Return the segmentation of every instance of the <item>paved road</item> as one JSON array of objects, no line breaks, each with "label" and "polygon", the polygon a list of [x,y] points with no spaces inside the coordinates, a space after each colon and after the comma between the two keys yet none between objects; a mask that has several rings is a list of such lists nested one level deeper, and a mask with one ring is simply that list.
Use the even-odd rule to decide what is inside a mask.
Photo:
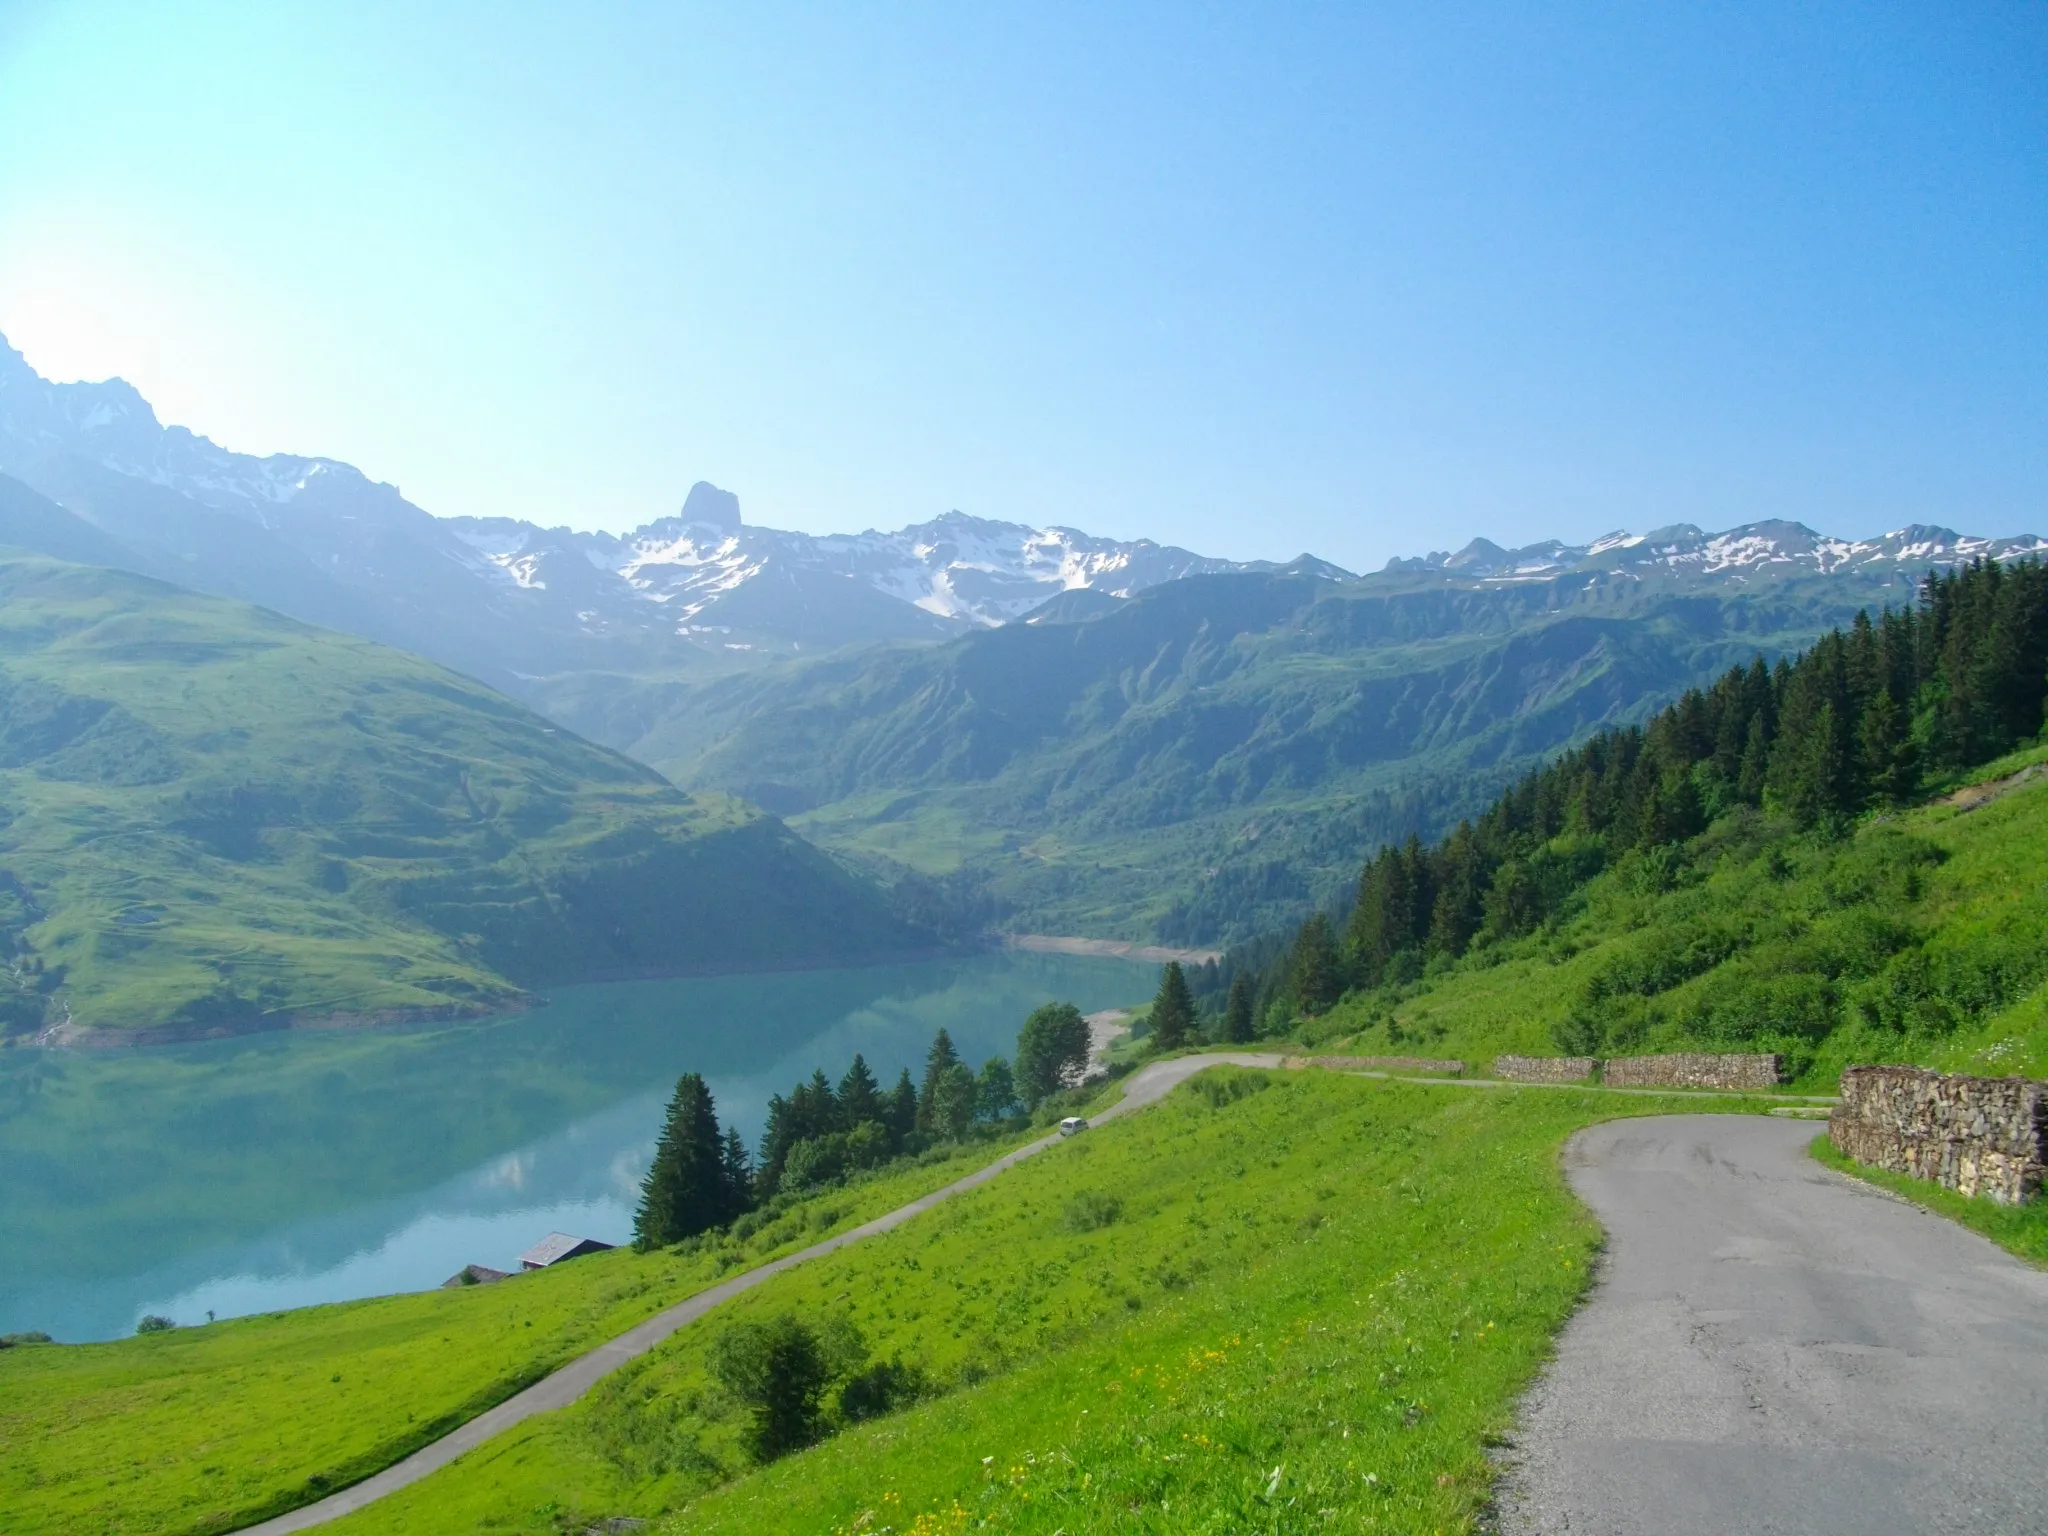
[{"label": "paved road", "polygon": [[[423,1478],[524,1419],[572,1404],[612,1370],[643,1354],[723,1302],[799,1264],[893,1228],[953,1196],[984,1183],[1062,1139],[1057,1133],[1018,1149],[950,1185],[848,1231],[730,1279],[669,1308],[566,1365],[502,1403],[377,1474],[317,1502],[244,1529],[245,1536],[283,1536],[333,1521]],[[1216,1064],[1278,1068],[1282,1057],[1248,1053],[1209,1053],[1152,1063],[1131,1076],[1120,1101],[1091,1120],[1097,1125],[1152,1104],[1195,1073]]]},{"label": "paved road", "polygon": [[2048,1532],[2048,1277],[1953,1224],[1818,1166],[1807,1153],[1814,1126],[1749,1116],[1681,1116],[1614,1121],[1580,1133],[1566,1148],[1567,1174],[1610,1235],[1597,1291],[1560,1337],[1557,1358],[1527,1402],[1506,1465],[1499,1506],[1501,1532],[1613,1536],[1686,1536]]}]

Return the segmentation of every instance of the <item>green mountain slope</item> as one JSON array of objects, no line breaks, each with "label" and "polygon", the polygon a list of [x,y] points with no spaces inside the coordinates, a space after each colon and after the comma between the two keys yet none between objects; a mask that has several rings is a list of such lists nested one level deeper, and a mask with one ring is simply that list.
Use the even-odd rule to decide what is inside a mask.
[{"label": "green mountain slope", "polygon": [[2048,776],[2013,779],[2048,755],[2038,747],[1996,765],[1982,800],[1973,791],[1863,826],[1848,838],[1797,831],[1746,810],[1731,814],[1670,858],[1629,852],[1575,893],[1553,921],[1526,937],[1488,944],[1412,979],[1355,989],[1320,1017],[1284,1026],[1289,1033],[1348,1050],[1458,1057],[1483,1063],[1498,1053],[1635,1055],[1669,1050],[1782,1051],[1795,1078],[1826,1092],[1843,1066],[1863,1062],[1906,1062],[1991,1075],[2048,1076],[2048,960],[2039,943],[2048,907],[2037,873],[2048,856]]},{"label": "green mountain slope", "polygon": [[1067,623],[1058,612],[938,646],[870,649],[718,681],[673,684],[583,715],[567,693],[549,707],[689,786],[726,789],[767,806],[828,847],[951,881],[1015,928],[1203,942],[1255,934],[1333,897],[1352,880],[1356,850],[1379,839],[1450,824],[1534,761],[1606,724],[1637,719],[1735,660],[1794,649],[1867,603],[1911,599],[1910,578],[1895,572],[1716,584],[1607,573],[1504,583],[1399,576],[1343,585],[1300,573],[1189,577]]},{"label": "green mountain slope", "polygon": [[1308,1032],[1485,1054],[1497,1050],[1600,1056],[1673,1049],[1772,1051],[1819,1084],[1851,1061],[1912,1061],[2039,1073],[2047,1056],[2048,953],[2040,944],[2048,902],[2035,874],[2048,847],[2042,720],[2048,697],[2048,565],[1977,563],[1927,582],[1919,603],[1828,634],[1795,663],[1735,669],[1634,729],[1609,731],[1533,773],[1435,846],[1382,848],[1366,861],[1341,939],[1320,916],[1304,924],[1284,962],[1264,968],[1258,1012],[1284,1032],[1305,1014]]},{"label": "green mountain slope", "polygon": [[0,990],[0,1017],[16,1036],[50,1027],[154,1035],[268,1027],[304,1018],[465,1012],[515,1003],[526,988],[610,976],[845,962],[913,948],[920,937],[889,915],[882,897],[760,812],[721,794],[685,795],[642,766],[560,730],[481,685],[404,654],[126,573],[0,552],[0,943],[13,985]]}]

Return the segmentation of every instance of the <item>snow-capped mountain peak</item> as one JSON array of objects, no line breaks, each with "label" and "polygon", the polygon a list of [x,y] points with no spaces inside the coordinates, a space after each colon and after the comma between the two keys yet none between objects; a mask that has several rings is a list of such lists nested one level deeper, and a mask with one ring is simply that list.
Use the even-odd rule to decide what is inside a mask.
[{"label": "snow-capped mountain peak", "polygon": [[896,530],[843,535],[812,535],[746,525],[734,494],[699,481],[678,514],[621,535],[546,530],[511,520],[452,519],[449,525],[496,568],[531,586],[546,582],[544,546],[577,549],[591,565],[614,576],[642,602],[661,605],[666,618],[684,632],[707,619],[722,600],[771,574],[802,589],[833,581],[850,581],[929,617],[943,630],[995,625],[1019,618],[1060,591],[1089,587],[1117,597],[1188,574],[1272,567],[1207,558],[1147,540],[1109,541],[1060,525],[1036,526],[978,518],[956,511]]},{"label": "snow-capped mountain peak", "polygon": [[1753,575],[1818,574],[1868,567],[1918,568],[1986,557],[2002,559],[2048,550],[2048,543],[2033,535],[1992,538],[1965,536],[1947,528],[1913,525],[1875,539],[1854,541],[1823,535],[1800,523],[1770,519],[1710,534],[1691,524],[1670,525],[1641,535],[1618,531],[1577,547],[1551,541],[1510,551],[1478,538],[1456,553],[1389,561],[1388,572],[1438,572],[1492,583],[1550,579],[1569,573],[1599,571],[1647,573],[1658,569],[1740,579]]},{"label": "snow-capped mountain peak", "polygon": [[[147,401],[127,382],[51,383],[0,338],[0,472],[27,482],[133,552],[134,568],[417,650],[503,684],[571,666],[668,665],[692,653],[809,651],[866,641],[936,639],[1037,615],[1037,623],[1113,611],[1120,599],[1189,575],[1279,570],[1338,581],[1356,578],[1308,555],[1286,564],[1218,560],[1154,541],[1101,538],[1055,520],[1009,523],[955,511],[888,531],[817,535],[748,525],[736,495],[704,480],[691,485],[677,512],[621,535],[499,517],[435,518],[344,462],[314,456],[236,454],[183,427],[162,425]],[[1581,546],[1549,541],[1512,550],[1478,538],[1461,550],[1389,562],[1393,578],[1498,583],[1550,580],[1569,573],[1672,574],[1722,581],[1869,569],[1901,570],[2044,549],[2039,538],[1983,539],[1918,525],[1864,542],[1830,538],[1798,523],[1768,520],[1710,534],[1691,524],[1609,534]]]}]

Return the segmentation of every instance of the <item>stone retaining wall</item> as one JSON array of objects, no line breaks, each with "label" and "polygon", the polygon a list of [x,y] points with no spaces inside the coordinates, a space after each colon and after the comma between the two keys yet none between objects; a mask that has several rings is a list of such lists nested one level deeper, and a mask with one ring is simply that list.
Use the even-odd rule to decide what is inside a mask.
[{"label": "stone retaining wall", "polygon": [[1510,1081],[1533,1083],[1561,1083],[1586,1081],[1592,1077],[1598,1064],[1595,1058],[1581,1056],[1550,1058],[1504,1055],[1494,1059],[1493,1070],[1495,1076]]},{"label": "stone retaining wall", "polygon": [[1677,1053],[1607,1060],[1602,1080],[1610,1087],[1673,1087],[1742,1090],[1770,1089],[1781,1081],[1782,1061],[1777,1054],[1717,1054]]},{"label": "stone retaining wall", "polygon": [[1336,1070],[1366,1070],[1415,1072],[1449,1076],[1463,1075],[1464,1061],[1393,1056],[1352,1057],[1348,1056],[1309,1057],[1309,1065]]},{"label": "stone retaining wall", "polygon": [[1842,1154],[1867,1165],[1936,1182],[1964,1194],[2016,1205],[2038,1194],[2048,1154],[2048,1083],[2019,1078],[1988,1078],[1945,1074],[1909,1067],[1851,1067],[1842,1075],[1841,1102],[1830,1117],[1829,1139]]}]

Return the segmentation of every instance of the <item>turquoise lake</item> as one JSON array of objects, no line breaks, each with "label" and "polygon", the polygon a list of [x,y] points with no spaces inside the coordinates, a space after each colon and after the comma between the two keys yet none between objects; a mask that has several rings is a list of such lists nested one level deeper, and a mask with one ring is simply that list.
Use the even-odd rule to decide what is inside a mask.
[{"label": "turquoise lake", "polygon": [[1122,961],[1009,952],[918,965],[600,985],[563,990],[529,1013],[452,1025],[285,1033],[125,1052],[0,1052],[0,1332],[41,1329],[66,1342],[125,1336],[146,1312],[182,1323],[434,1286],[470,1262],[501,1268],[554,1229],[617,1243],[629,1238],[637,1191],[674,1078],[693,1069],[709,1079],[722,1120],[756,1140],[769,1098],[821,1066],[835,1081],[858,1050],[887,1085],[904,1066],[918,1071],[933,1033],[944,1026],[970,1064],[1013,1051],[1017,1029],[1032,1007],[1059,998],[1091,1011],[1149,998],[1157,971]]}]

